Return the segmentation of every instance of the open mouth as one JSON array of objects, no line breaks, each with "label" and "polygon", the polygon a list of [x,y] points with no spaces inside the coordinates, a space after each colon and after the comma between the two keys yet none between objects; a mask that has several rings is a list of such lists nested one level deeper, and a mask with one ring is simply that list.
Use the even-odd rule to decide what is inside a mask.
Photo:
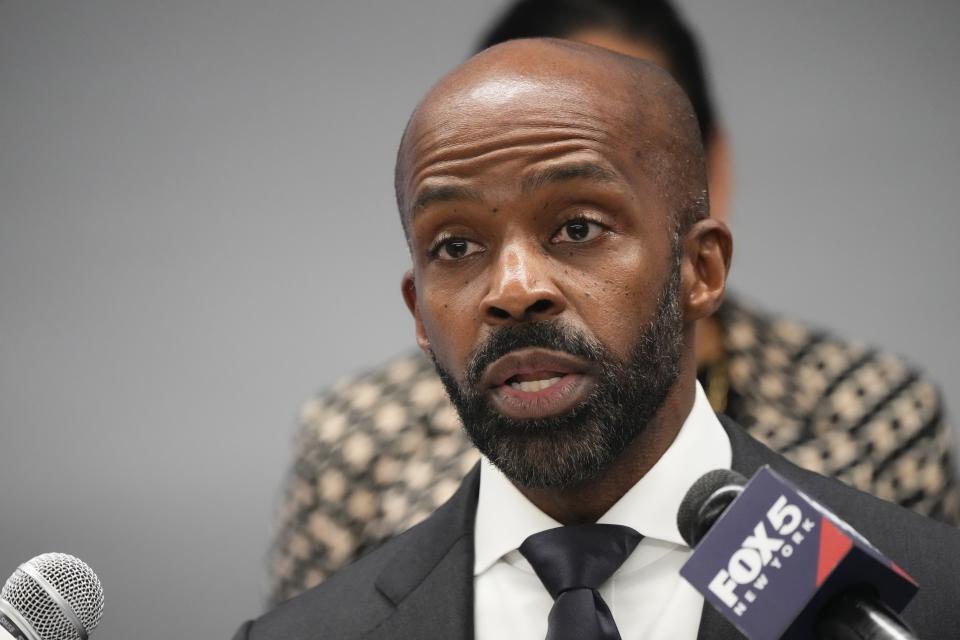
[{"label": "open mouth", "polygon": [[498,360],[488,368],[481,381],[482,385],[489,389],[494,407],[503,414],[520,419],[535,419],[568,412],[586,399],[596,382],[593,363],[568,354],[537,348],[515,351]]}]

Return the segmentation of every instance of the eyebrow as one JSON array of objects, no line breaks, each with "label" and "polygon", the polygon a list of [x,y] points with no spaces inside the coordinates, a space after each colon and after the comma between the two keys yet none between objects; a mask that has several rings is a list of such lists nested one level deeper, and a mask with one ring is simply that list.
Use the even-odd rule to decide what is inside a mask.
[{"label": "eyebrow", "polygon": [[432,186],[424,188],[418,195],[411,210],[414,214],[433,203],[463,200],[481,201],[482,197],[479,191],[468,187],[453,185],[442,185],[440,186]]},{"label": "eyebrow", "polygon": [[[605,182],[622,182],[620,176],[611,169],[595,163],[583,162],[549,167],[531,173],[522,180],[521,192],[528,193],[549,184],[580,179],[590,179]],[[435,203],[457,201],[483,201],[482,194],[477,190],[469,187],[457,185],[439,185],[425,187],[417,196],[411,208],[412,215],[416,215],[425,208]]]},{"label": "eyebrow", "polygon": [[612,170],[599,164],[589,163],[577,163],[549,167],[532,173],[524,178],[521,184],[521,191],[526,193],[550,184],[572,180],[583,179],[588,179],[605,182],[622,182],[621,178]]}]

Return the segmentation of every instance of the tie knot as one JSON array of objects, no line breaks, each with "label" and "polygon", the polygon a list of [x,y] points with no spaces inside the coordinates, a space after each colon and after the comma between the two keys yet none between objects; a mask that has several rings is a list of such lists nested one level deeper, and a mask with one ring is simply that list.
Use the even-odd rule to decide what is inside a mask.
[{"label": "tie knot", "polygon": [[562,593],[571,589],[582,588],[596,589],[611,577],[638,545],[643,536],[630,527],[604,524],[567,525],[530,535],[519,548],[520,553],[528,560],[543,584],[555,600]]}]

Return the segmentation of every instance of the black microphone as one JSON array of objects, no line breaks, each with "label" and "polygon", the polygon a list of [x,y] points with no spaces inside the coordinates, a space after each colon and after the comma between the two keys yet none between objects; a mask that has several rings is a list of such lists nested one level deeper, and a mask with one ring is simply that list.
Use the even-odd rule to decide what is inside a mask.
[{"label": "black microphone", "polygon": [[103,589],[100,580],[88,565],[76,557],[60,553],[48,553],[37,556],[21,565],[9,578],[0,592],[0,640],[87,640],[89,632],[101,621],[104,603]]},{"label": "black microphone", "polygon": [[915,640],[915,635],[897,614],[914,595],[918,587],[910,576],[888,559],[847,524],[764,465],[750,481],[732,470],[714,470],[701,477],[688,491],[678,511],[677,524],[683,539],[695,550],[680,572],[709,602],[751,640],[797,639],[815,637],[827,640]]},{"label": "black microphone", "polygon": [[727,469],[715,469],[701,476],[688,490],[680,504],[677,517],[678,528],[683,538],[691,548],[695,548],[720,516],[741,493],[748,481],[744,476],[735,471]]}]

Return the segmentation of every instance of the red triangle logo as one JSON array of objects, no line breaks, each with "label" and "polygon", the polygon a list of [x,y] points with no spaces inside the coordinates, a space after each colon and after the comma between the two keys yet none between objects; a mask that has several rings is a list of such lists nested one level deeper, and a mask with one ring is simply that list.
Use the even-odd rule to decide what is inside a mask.
[{"label": "red triangle logo", "polygon": [[818,589],[852,547],[852,541],[843,533],[826,517],[821,518],[819,554],[816,585]]}]

